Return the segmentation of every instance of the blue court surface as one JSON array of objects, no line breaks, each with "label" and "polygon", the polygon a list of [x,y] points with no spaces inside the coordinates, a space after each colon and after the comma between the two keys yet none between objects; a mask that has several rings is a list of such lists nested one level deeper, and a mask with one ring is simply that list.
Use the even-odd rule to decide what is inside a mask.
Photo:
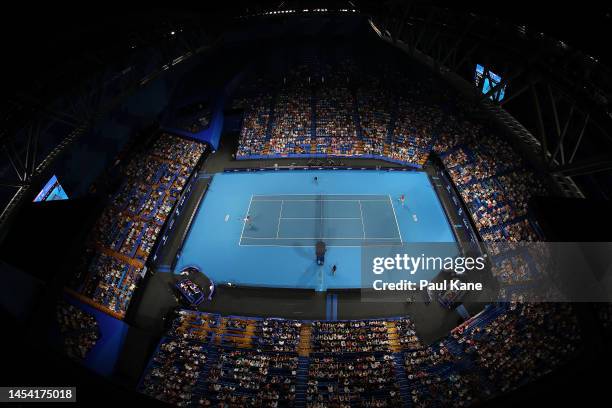
[{"label": "blue court surface", "polygon": [[[194,219],[176,266],[176,273],[188,266],[196,266],[218,284],[229,283],[245,286],[325,289],[361,287],[361,247],[366,246],[398,246],[405,242],[456,242],[438,198],[426,174],[422,172],[356,170],[320,171],[295,170],[223,173],[215,175]],[[325,266],[316,265],[314,245],[319,239],[326,243]],[[404,206],[398,199],[403,194],[406,198]],[[337,265],[336,274],[331,273],[331,265]]]},{"label": "blue court surface", "polygon": [[252,195],[248,211],[251,220],[244,225],[239,245],[262,246],[313,246],[319,240],[326,242],[327,247],[358,247],[362,245],[401,245],[401,235],[390,195],[338,195],[320,194],[306,195],[299,194],[295,195]]}]

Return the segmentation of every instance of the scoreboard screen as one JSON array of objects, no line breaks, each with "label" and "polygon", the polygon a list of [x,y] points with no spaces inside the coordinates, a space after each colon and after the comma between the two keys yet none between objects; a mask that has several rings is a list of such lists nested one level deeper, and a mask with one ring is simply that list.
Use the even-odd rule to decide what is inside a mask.
[{"label": "scoreboard screen", "polygon": [[64,200],[68,199],[68,197],[55,175],[53,175],[43,188],[38,194],[33,201],[35,202],[48,201],[60,200]]},{"label": "scoreboard screen", "polygon": [[[484,67],[483,65],[477,64],[475,71],[475,85],[482,91],[483,95],[487,93],[502,81],[502,78],[498,75]],[[492,94],[490,96],[491,100],[500,101],[504,99],[506,86],[504,85],[498,89]]]}]

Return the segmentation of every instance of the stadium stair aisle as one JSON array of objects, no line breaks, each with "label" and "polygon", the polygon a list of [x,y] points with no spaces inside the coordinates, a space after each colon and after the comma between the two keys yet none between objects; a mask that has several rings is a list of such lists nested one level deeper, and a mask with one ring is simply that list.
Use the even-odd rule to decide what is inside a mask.
[{"label": "stadium stair aisle", "polygon": [[328,294],[326,298],[326,320],[337,320],[338,312],[338,295],[336,294]]},{"label": "stadium stair aisle", "polygon": [[398,330],[396,326],[394,321],[387,321],[385,322],[387,329],[387,336],[389,340],[389,348],[393,353],[397,353],[401,351],[401,346],[400,344]]},{"label": "stadium stair aisle", "polygon": [[404,367],[404,363],[403,354],[399,352],[393,353],[394,365],[396,379],[400,387],[400,395],[403,402],[402,406],[405,408],[412,408],[411,398],[411,394],[409,390],[408,381]]},{"label": "stadium stair aisle", "polygon": [[311,350],[311,343],[312,327],[310,323],[305,323],[301,326],[300,333],[300,340],[298,346],[298,353],[300,357],[309,357]]},{"label": "stadium stair aisle", "polygon": [[307,389],[308,379],[309,366],[310,362],[309,358],[300,355],[298,362],[298,368],[296,376],[296,383],[295,408],[301,408],[306,406],[306,393]]}]

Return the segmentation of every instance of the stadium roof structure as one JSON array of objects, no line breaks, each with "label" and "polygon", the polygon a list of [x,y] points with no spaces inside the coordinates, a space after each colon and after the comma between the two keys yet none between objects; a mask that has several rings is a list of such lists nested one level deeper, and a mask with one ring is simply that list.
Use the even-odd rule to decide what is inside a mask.
[{"label": "stadium roof structure", "polygon": [[[372,19],[381,37],[415,56],[420,55],[436,71],[443,75],[451,73],[471,82],[476,64],[481,64],[500,75],[502,81],[482,95],[472,86],[473,95],[483,107],[496,115],[511,128],[515,129],[540,157],[540,168],[554,176],[565,188],[565,194],[582,195],[568,178],[610,172],[612,168],[612,72],[609,67],[599,62],[599,57],[586,54],[559,40],[542,33],[537,25],[517,24],[498,17],[481,16],[474,13],[427,5],[417,2],[387,2],[386,13]],[[503,87],[507,87],[506,98],[498,102],[489,98]],[[609,12],[601,17],[609,23]],[[536,137],[525,134],[526,129]],[[520,123],[513,123],[513,116]]]},{"label": "stadium roof structure", "polygon": [[74,19],[72,14],[59,15],[57,10],[48,12],[57,17],[52,23],[42,11],[27,27],[38,27],[36,33],[49,33],[47,37],[29,37],[22,26],[15,32],[7,32],[3,37],[21,38],[22,42],[12,42],[7,52],[14,56],[9,75],[13,78],[6,88],[8,98],[1,100],[0,142],[5,160],[0,162],[0,227],[4,224],[18,204],[31,193],[30,186],[35,185],[46,175],[52,163],[78,139],[91,130],[102,116],[116,108],[121,101],[163,74],[170,72],[177,66],[212,46],[212,40],[199,14],[169,12],[165,10],[136,14],[123,9],[121,15],[101,11],[96,21]]},{"label": "stadium roof structure", "polygon": [[[556,25],[545,15],[559,10],[511,10],[496,4],[444,5],[438,1],[431,2],[390,0],[385,2],[365,1],[287,1],[247,3],[231,2],[221,8],[203,5],[179,10],[158,9],[150,11],[123,8],[119,11],[95,10],[97,18],[93,22],[91,11],[74,9],[62,17],[49,19],[44,10],[26,26],[35,32],[31,39],[26,37],[25,29],[16,21],[17,30],[7,26],[3,37],[11,39],[8,53],[13,56],[7,98],[2,101],[0,124],[0,141],[5,159],[0,167],[0,229],[20,202],[33,193],[29,186],[38,185],[61,153],[96,124],[97,120],[126,97],[195,55],[215,47],[223,41],[222,34],[249,19],[289,19],[295,16],[358,15],[368,18],[373,29],[380,37],[425,63],[442,76],[462,87],[482,109],[503,124],[525,144],[538,168],[550,174],[564,195],[577,197],[594,194],[611,196],[612,160],[612,77],[607,56],[598,54],[595,42],[588,43],[588,33],[568,38],[556,39],[543,33],[548,27],[553,34],[571,35],[559,30],[573,18],[587,20],[595,31],[611,26],[610,9],[564,9],[565,17],[554,19]],[[476,63],[501,76],[501,82],[483,95],[472,83]],[[506,98],[499,102],[488,98],[502,87],[507,87]],[[49,11],[55,18],[60,13],[54,9]],[[601,38],[609,38],[606,31],[601,31]],[[81,13],[88,18],[74,18]]]}]

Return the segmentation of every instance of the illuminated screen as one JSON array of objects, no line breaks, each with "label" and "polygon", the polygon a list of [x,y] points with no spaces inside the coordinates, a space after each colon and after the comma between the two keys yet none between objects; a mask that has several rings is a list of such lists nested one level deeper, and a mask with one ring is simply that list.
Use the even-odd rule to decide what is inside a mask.
[{"label": "illuminated screen", "polygon": [[[493,72],[489,70],[485,70],[484,66],[477,63],[475,73],[475,85],[481,89],[483,94],[486,94],[489,90],[497,85],[501,82],[501,77]],[[505,85],[489,97],[493,100],[500,101],[504,98],[505,94]]]},{"label": "illuminated screen", "polygon": [[54,174],[38,194],[34,200],[34,202],[49,201],[60,200],[64,200],[69,199],[67,195],[60,184],[56,176]]}]

